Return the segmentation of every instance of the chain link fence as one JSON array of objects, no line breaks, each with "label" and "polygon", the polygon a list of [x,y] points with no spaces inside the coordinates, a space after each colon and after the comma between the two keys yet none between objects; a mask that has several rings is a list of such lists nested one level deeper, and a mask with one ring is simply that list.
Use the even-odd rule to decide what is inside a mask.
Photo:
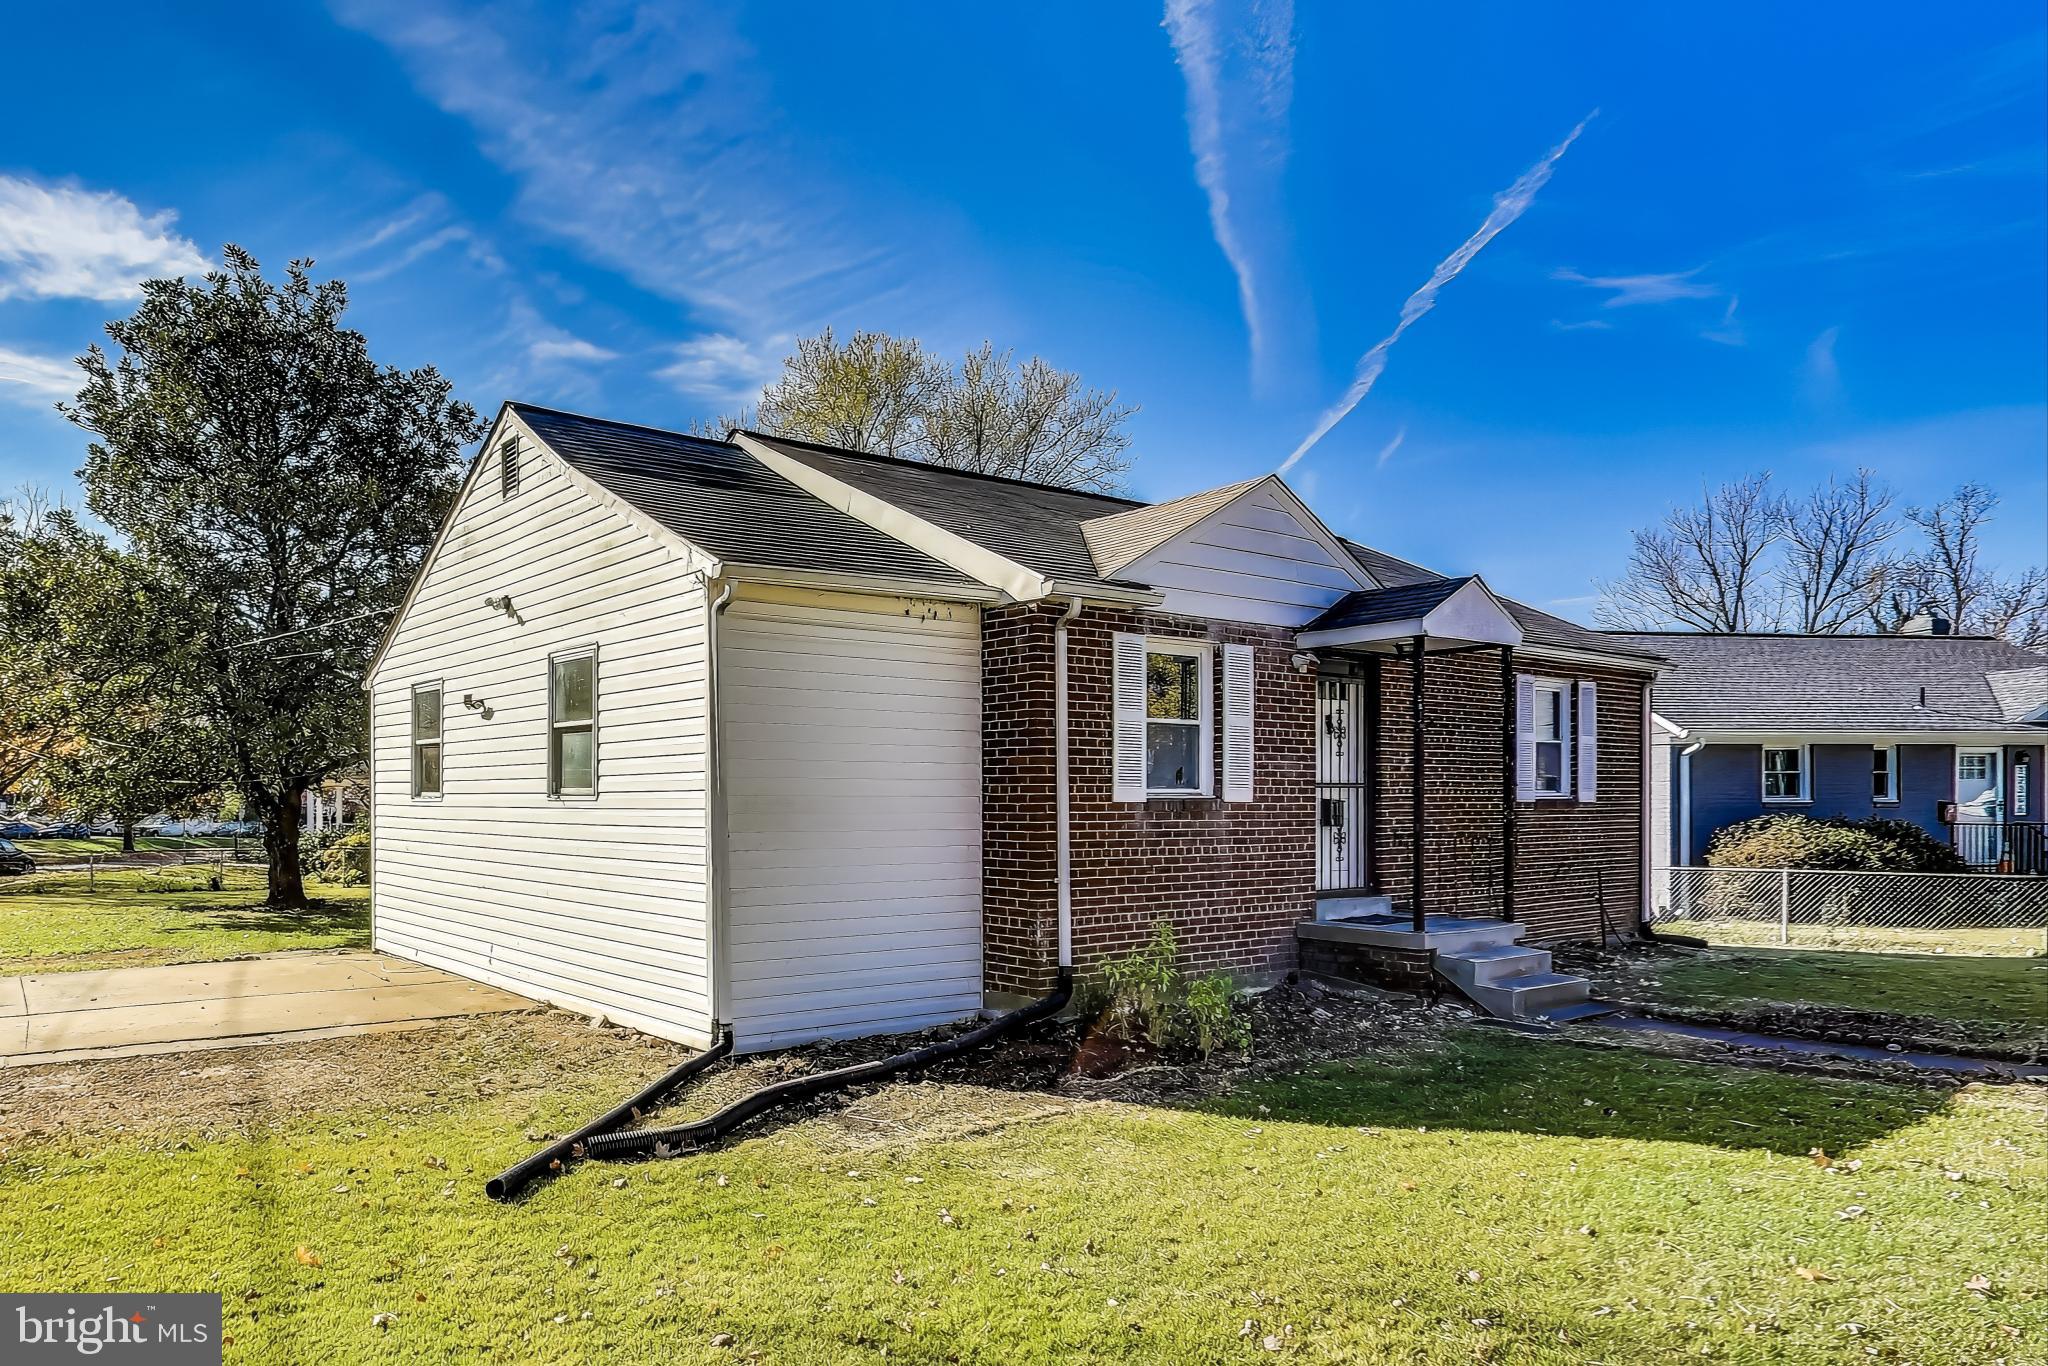
[{"label": "chain link fence", "polygon": [[2018,956],[2048,954],[2048,878],[2023,876],[1684,867],[1668,869],[1668,889],[1650,917],[1657,930],[1693,936],[1715,944],[1758,945],[1919,953]]}]

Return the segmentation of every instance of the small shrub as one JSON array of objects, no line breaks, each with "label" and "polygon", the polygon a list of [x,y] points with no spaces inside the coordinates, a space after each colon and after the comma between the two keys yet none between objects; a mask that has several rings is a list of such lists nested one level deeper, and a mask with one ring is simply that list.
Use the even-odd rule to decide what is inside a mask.
[{"label": "small shrub", "polygon": [[1241,1053],[1249,1052],[1251,1041],[1250,1021],[1234,1008],[1236,989],[1227,973],[1215,972],[1203,976],[1188,984],[1185,1003],[1189,1024],[1197,1053],[1205,1058],[1221,1047],[1228,1046]]},{"label": "small shrub", "polygon": [[1202,1058],[1227,1045],[1248,1052],[1251,1036],[1249,1021],[1235,1009],[1236,990],[1228,973],[1214,972],[1189,981],[1177,968],[1177,940],[1170,922],[1161,920],[1150,943],[1136,953],[1103,963],[1102,978],[1108,994],[1107,1013],[1112,1030],[1124,1038],[1169,1051],[1188,1044]]},{"label": "small shrub", "polygon": [[314,875],[331,886],[344,887],[360,886],[368,882],[370,874],[370,837],[367,831],[355,828],[331,842],[319,855]]},{"label": "small shrub", "polygon": [[1953,849],[1911,822],[1892,819],[1857,820],[1778,814],[1749,819],[1723,828],[1712,837],[1707,853],[1708,866],[1741,868],[1922,872],[1959,872],[1968,870]]}]

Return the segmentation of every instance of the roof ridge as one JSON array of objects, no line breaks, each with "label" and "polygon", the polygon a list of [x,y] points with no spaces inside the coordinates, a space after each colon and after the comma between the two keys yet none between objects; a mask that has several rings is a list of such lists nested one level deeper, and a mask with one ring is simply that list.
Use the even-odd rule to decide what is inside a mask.
[{"label": "roof ridge", "polygon": [[967,470],[926,461],[871,452],[747,428],[737,428],[741,433],[755,439],[799,446],[813,451],[879,463],[916,469],[1122,504],[1126,511],[1155,505],[1113,494],[980,471]]},{"label": "roof ridge", "polygon": [[641,431],[681,440],[696,442],[735,452],[742,452],[738,445],[722,438],[708,437],[644,423],[630,422],[515,400],[505,400],[504,407],[508,410],[533,412],[605,426]]},{"label": "roof ridge", "polygon": [[[1789,632],[1745,631],[1717,632],[1662,628],[1644,630],[1602,627],[1593,629],[1608,635],[1679,637],[1703,639],[1775,639],[1938,642],[1990,642],[2010,644],[2001,637],[1992,635],[1951,633],[1926,635],[1876,632]],[[2025,650],[2024,646],[2012,645],[2015,650]]]}]

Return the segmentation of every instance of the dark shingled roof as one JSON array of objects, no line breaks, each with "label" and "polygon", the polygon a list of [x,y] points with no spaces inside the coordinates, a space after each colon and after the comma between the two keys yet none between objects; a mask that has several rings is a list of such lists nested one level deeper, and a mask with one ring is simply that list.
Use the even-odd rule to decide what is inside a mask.
[{"label": "dark shingled roof", "polygon": [[[1606,634],[1624,648],[1655,649],[1674,664],[1654,685],[1656,713],[1687,729],[1796,733],[1843,732],[1914,733],[2013,727],[2025,712],[2009,710],[1987,674],[2048,668],[2048,659],[1995,639],[1952,636],[1723,634],[1661,632]],[[2008,700],[2032,690],[2004,687]],[[1918,706],[1922,687],[1926,689],[1926,708]]]},{"label": "dark shingled roof", "polygon": [[1400,621],[1425,615],[1465,585],[1474,581],[1474,575],[1451,579],[1425,580],[1402,586],[1349,593],[1302,630],[1310,631]]},{"label": "dark shingled roof", "polygon": [[1102,581],[1080,527],[1087,520],[1147,506],[1127,499],[833,448],[750,431],[750,437],[955,534],[1002,555],[1032,571],[1051,578],[1084,582]]},{"label": "dark shingled roof", "polygon": [[[1525,647],[1575,650],[1613,656],[1642,659],[1647,668],[1662,660],[1658,650],[1621,642],[1612,635],[1586,628],[1503,596],[1499,600],[1522,631]],[[1422,567],[1347,539],[1344,544],[1376,580],[1389,587],[1434,583],[1457,582]]]},{"label": "dark shingled roof", "polygon": [[783,568],[883,575],[957,586],[975,582],[968,576],[834,508],[764,467],[758,460],[729,443],[513,403],[509,407],[549,447],[570,465],[666,528],[722,560]]}]

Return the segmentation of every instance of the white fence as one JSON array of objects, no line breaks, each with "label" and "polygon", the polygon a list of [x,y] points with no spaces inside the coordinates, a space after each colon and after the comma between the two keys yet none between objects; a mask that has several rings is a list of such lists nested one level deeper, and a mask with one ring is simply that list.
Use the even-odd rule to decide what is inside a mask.
[{"label": "white fence", "polygon": [[1681,867],[1668,870],[1668,882],[1650,919],[1658,930],[1695,936],[1713,943],[1987,955],[2022,955],[2048,953],[2048,878],[2024,876]]}]

